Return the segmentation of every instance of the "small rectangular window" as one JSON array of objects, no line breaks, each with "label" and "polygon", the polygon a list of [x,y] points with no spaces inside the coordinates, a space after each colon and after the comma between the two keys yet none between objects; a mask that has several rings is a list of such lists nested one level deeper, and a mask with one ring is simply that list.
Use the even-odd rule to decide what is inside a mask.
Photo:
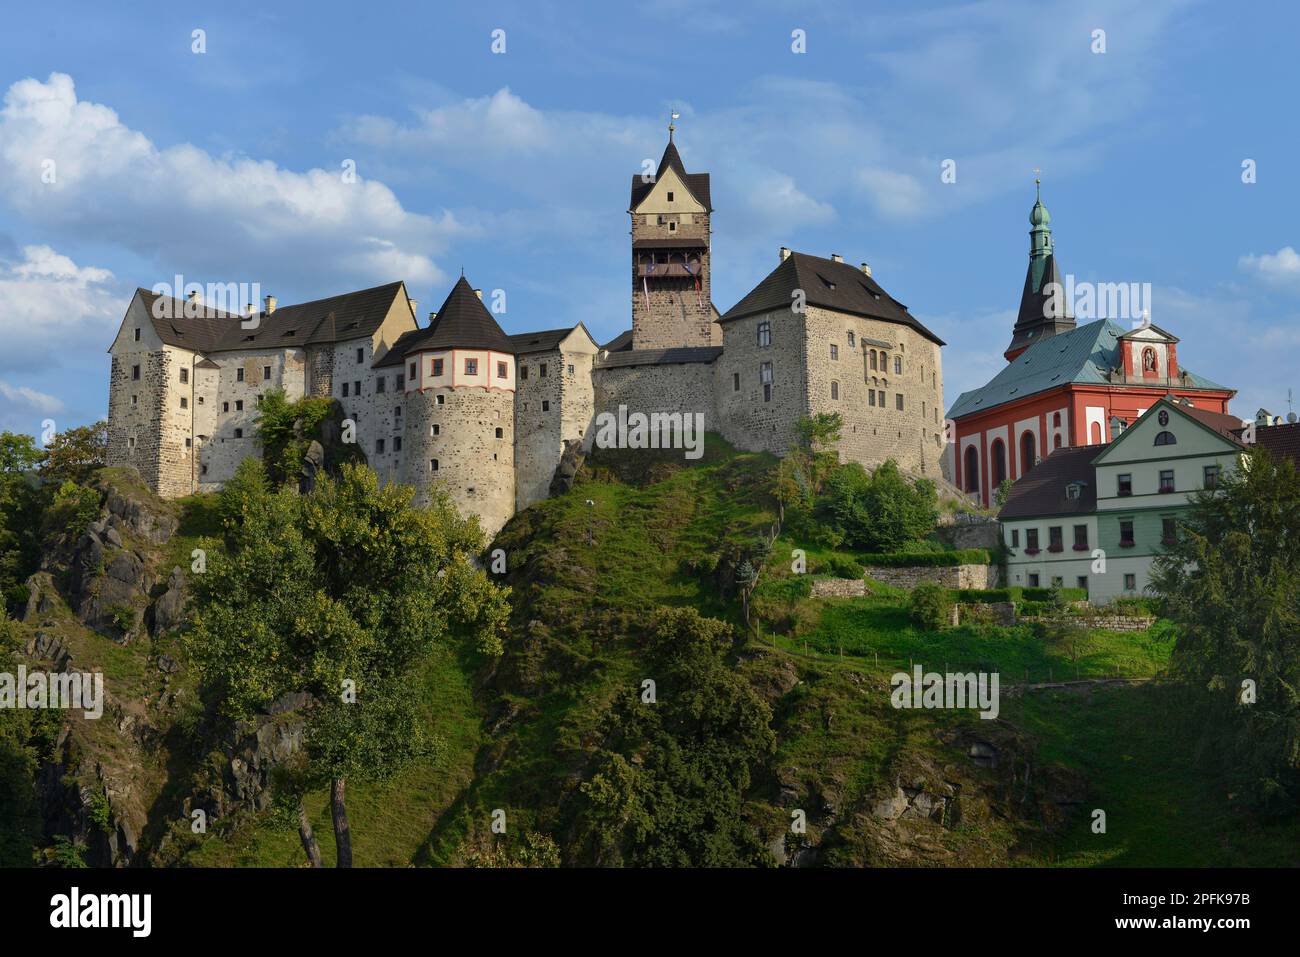
[{"label": "small rectangular window", "polygon": [[179,371],[179,382],[186,385],[189,381],[189,368],[181,368]]},{"label": "small rectangular window", "polygon": [[1217,488],[1220,474],[1220,465],[1208,465],[1204,467],[1204,479],[1203,484],[1205,489],[1212,489]]},{"label": "small rectangular window", "polygon": [[223,413],[228,413],[230,410],[230,405],[229,401],[223,401]]},{"label": "small rectangular window", "polygon": [[1077,550],[1086,550],[1088,547],[1088,528],[1086,524],[1074,525],[1074,548]]},{"label": "small rectangular window", "polygon": [[382,454],[385,450],[385,440],[382,438],[376,438],[376,453]]},{"label": "small rectangular window", "polygon": [[894,368],[895,374],[902,375],[902,360],[901,356],[894,356]]},{"label": "small rectangular window", "polygon": [[1011,547],[1018,548],[1020,543],[1019,540],[1019,529],[1011,529]]},{"label": "small rectangular window", "polygon": [[836,381],[832,381],[830,385],[831,401],[838,401],[839,397],[839,383]]},{"label": "small rectangular window", "polygon": [[361,381],[354,381],[354,392],[355,396],[360,397],[362,393],[361,385]]},{"label": "small rectangular window", "polygon": [[244,403],[243,400],[236,400],[235,407],[236,405],[236,411],[242,411],[244,407]]},{"label": "small rectangular window", "polygon": [[430,465],[431,471],[439,471],[439,463],[438,459],[430,459]]},{"label": "small rectangular window", "polygon": [[1175,485],[1174,470],[1170,469],[1168,470],[1161,470],[1159,474],[1159,493],[1171,493],[1175,491]]},{"label": "small rectangular window", "polygon": [[440,424],[431,424],[430,435],[433,436],[438,436],[440,433]]},{"label": "small rectangular window", "polygon": [[737,393],[740,389],[740,375],[737,371],[737,373],[733,373],[733,391]]},{"label": "small rectangular window", "polygon": [[268,382],[271,378],[272,374],[272,368],[269,364],[263,367],[263,380]]},{"label": "small rectangular window", "polygon": [[1049,529],[1049,551],[1054,552],[1059,552],[1063,550],[1063,530],[1061,526],[1051,526]]},{"label": "small rectangular window", "polygon": [[549,411],[549,400],[542,400],[542,411],[545,412]]},{"label": "small rectangular window", "polygon": [[508,364],[504,361],[497,361],[497,378],[502,379],[507,378],[508,372]]},{"label": "small rectangular window", "polygon": [[135,364],[132,368],[132,380],[140,380],[140,366]]},{"label": "small rectangular window", "polygon": [[402,437],[394,437],[393,442],[393,452],[400,452],[402,449]]},{"label": "small rectangular window", "polygon": [[839,356],[839,349],[837,344],[831,342],[830,347],[830,357],[832,361],[838,360]]},{"label": "small rectangular window", "polygon": [[131,405],[138,405],[138,395],[131,395]]},{"label": "small rectangular window", "polygon": [[771,345],[771,326],[770,321],[764,320],[759,323],[757,329],[758,345],[761,347],[767,347]]},{"label": "small rectangular window", "polygon": [[1088,576],[1078,576],[1076,580],[1076,587],[1087,590],[1088,586]]},{"label": "small rectangular window", "polygon": [[574,364],[567,364],[567,374],[571,376],[575,374],[575,368]]},{"label": "small rectangular window", "polygon": [[762,384],[769,385],[773,383],[774,379],[772,362],[764,362],[760,364],[760,381]]},{"label": "small rectangular window", "polygon": [[667,201],[671,203],[674,201],[674,191],[667,191]]},{"label": "small rectangular window", "polygon": [[134,330],[134,341],[141,341],[141,329],[137,327]]},{"label": "small rectangular window", "polygon": [[236,428],[234,431],[234,438],[243,438],[243,428]]},{"label": "small rectangular window", "polygon": [[1028,576],[1028,582],[1031,587],[1040,587],[1040,575],[1037,573],[1030,573]]},{"label": "small rectangular window", "polygon": [[376,394],[383,394],[386,390],[386,381],[384,376],[380,376],[376,378],[375,390]]},{"label": "small rectangular window", "polygon": [[434,378],[443,376],[444,366],[444,360],[439,358],[432,360],[431,373]]},{"label": "small rectangular window", "polygon": [[547,363],[539,363],[539,377],[544,378],[548,376],[548,370]]},{"label": "small rectangular window", "polygon": [[350,391],[349,393],[350,387],[348,383],[344,382],[342,385],[342,397],[349,397]]},{"label": "small rectangular window", "polygon": [[364,358],[364,348],[359,346],[356,350],[356,361],[359,363],[363,362]]},{"label": "small rectangular window", "polygon": [[188,398],[183,396],[182,396],[180,400],[180,409],[188,409]]},{"label": "small rectangular window", "polygon": [[1162,544],[1167,546],[1175,544],[1177,540],[1176,519],[1170,517],[1166,517],[1162,519]]},{"label": "small rectangular window", "polygon": [[186,436],[185,442],[185,446],[187,449],[192,448],[192,438]]},{"label": "small rectangular window", "polygon": [[1035,552],[1039,551],[1039,537],[1037,528],[1026,529],[1026,548]]},{"label": "small rectangular window", "polygon": [[394,407],[394,414],[395,418],[400,419],[402,415],[402,406],[399,405]]},{"label": "small rectangular window", "polygon": [[1117,496],[1130,496],[1132,493],[1132,481],[1131,474],[1119,474],[1117,477]]},{"label": "small rectangular window", "polygon": [[771,384],[763,384],[763,390],[764,402],[771,402],[772,388]]},{"label": "small rectangular window", "polygon": [[1136,577],[1134,573],[1126,573],[1124,576],[1124,591],[1136,591]]},{"label": "small rectangular window", "polygon": [[1120,532],[1120,545],[1130,547],[1135,544],[1134,537],[1134,524],[1132,520],[1122,520],[1119,522]]},{"label": "small rectangular window", "polygon": [[417,365],[416,361],[409,364],[409,375],[412,382],[414,383],[418,378]]},{"label": "small rectangular window", "polygon": [[445,405],[445,394],[437,394],[435,404],[440,405]]},{"label": "small rectangular window", "polygon": [[904,395],[900,393],[896,395],[896,410],[902,411],[904,408]]},{"label": "small rectangular window", "polygon": [[503,428],[499,427],[495,427],[495,438],[499,439],[503,438]]},{"label": "small rectangular window", "polygon": [[869,400],[869,406],[874,407],[877,405],[876,398],[876,391],[873,389],[868,390]]},{"label": "small rectangular window", "polygon": [[528,367],[525,365],[520,365],[518,372],[519,378],[522,380],[527,380],[528,376]]},{"label": "small rectangular window", "polygon": [[405,390],[405,373],[395,373],[395,390],[401,392]]},{"label": "small rectangular window", "polygon": [[477,358],[466,358],[464,361],[464,371],[467,376],[477,376]]}]

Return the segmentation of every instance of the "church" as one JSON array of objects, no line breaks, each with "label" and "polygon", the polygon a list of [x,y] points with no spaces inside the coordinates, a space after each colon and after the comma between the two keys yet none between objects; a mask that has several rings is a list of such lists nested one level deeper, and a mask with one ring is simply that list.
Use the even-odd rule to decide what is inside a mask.
[{"label": "church", "polygon": [[873,467],[892,457],[911,475],[940,478],[944,453],[942,341],[881,286],[868,265],[781,248],[774,268],[725,313],[712,303],[712,199],[709,173],[688,172],[669,124],[667,144],[655,173],[633,174],[627,212],[631,222],[628,282],[631,329],[600,346],[580,321],[509,336],[464,275],[424,325],[403,281],[285,306],[271,296],[238,314],[137,289],[110,350],[108,465],[133,467],[158,494],[171,498],[220,488],[245,458],[262,454],[257,439],[257,407],[268,390],[280,388],[291,401],[307,395],[336,398],[357,442],[381,480],[413,485],[420,503],[439,487],[464,514],[475,514],[491,536],[517,511],[547,496],[564,454],[592,447],[598,415],[620,411],[687,416],[741,449],[785,454],[792,447],[800,418],[828,411],[843,416],[841,458]]},{"label": "church", "polygon": [[1061,290],[1074,284],[1064,279],[1055,253],[1050,214],[1038,194],[1031,210],[1029,263],[1019,309],[1005,357],[1008,364],[983,387],[960,394],[946,414],[953,458],[947,465],[952,483],[987,506],[1004,480],[1016,481],[1055,450],[1108,444],[1166,395],[1191,408],[1224,415],[1234,391],[1188,369],[1179,363],[1176,336],[1149,321],[1149,315],[1128,330],[1109,318],[1077,325],[1069,300],[1061,297]]}]

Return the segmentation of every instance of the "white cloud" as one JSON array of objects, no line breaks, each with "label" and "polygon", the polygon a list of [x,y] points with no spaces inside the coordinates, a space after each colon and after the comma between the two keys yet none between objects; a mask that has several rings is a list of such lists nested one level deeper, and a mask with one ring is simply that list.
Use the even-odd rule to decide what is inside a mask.
[{"label": "white cloud", "polygon": [[880,169],[862,169],[857,174],[858,181],[879,213],[889,219],[902,219],[919,215],[926,207],[925,192],[917,178],[909,174]]},{"label": "white cloud", "polygon": [[1300,255],[1292,246],[1285,246],[1275,253],[1258,255],[1251,254],[1240,257],[1238,266],[1244,271],[1252,273],[1268,285],[1283,288],[1300,288]]},{"label": "white cloud", "polygon": [[[0,119],[0,195],[30,222],[70,237],[115,242],[153,258],[164,276],[182,269],[202,281],[259,281],[266,289],[283,282],[318,288],[321,274],[334,277],[339,285],[404,279],[418,283],[442,282],[446,278],[430,257],[462,228],[446,210],[436,218],[406,211],[388,186],[368,178],[360,167],[354,182],[344,182],[343,169],[286,170],[271,162],[236,156],[215,157],[188,143],[159,150],[146,136],[125,126],[112,108],[78,99],[72,77],[54,72],[46,82],[26,78],[9,87]],[[150,277],[141,277],[136,284],[151,286]]]},{"label": "white cloud", "polygon": [[7,346],[0,353],[0,369],[34,372],[58,366],[89,347],[102,352],[125,310],[125,293],[108,270],[91,266],[82,267],[45,245],[23,247],[20,260],[0,263],[0,334]]}]

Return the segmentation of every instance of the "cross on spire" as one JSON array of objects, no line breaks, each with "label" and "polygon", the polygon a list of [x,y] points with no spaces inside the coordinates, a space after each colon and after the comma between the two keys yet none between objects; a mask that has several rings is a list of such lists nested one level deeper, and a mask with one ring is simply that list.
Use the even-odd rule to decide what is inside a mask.
[{"label": "cross on spire", "polygon": [[677,111],[671,111],[670,116],[670,121],[668,126],[668,130],[670,135],[670,142],[675,129],[675,120],[681,117]]}]

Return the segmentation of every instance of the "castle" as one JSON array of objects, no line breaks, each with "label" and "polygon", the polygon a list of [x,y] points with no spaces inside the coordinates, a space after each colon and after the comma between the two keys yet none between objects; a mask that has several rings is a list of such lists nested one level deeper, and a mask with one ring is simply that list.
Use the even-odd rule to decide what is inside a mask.
[{"label": "castle", "polygon": [[687,173],[669,126],[669,142],[654,175],[633,175],[631,189],[631,330],[600,346],[582,324],[508,336],[463,275],[424,327],[402,281],[295,305],[278,306],[273,296],[239,316],[137,289],[111,348],[108,463],[133,467],[164,498],[218,489],[246,457],[259,455],[255,425],[259,400],[269,389],[282,389],[289,398],[332,395],[355,425],[355,439],[382,480],[413,485],[419,502],[439,483],[462,512],[476,514],[491,536],[517,511],[545,497],[568,442],[590,447],[597,415],[624,407],[632,412],[703,415],[705,427],[745,450],[786,453],[802,416],[839,411],[843,420],[841,458],[873,466],[893,457],[909,473],[939,478],[944,451],[942,342],[876,282],[869,267],[782,249],[777,266],[731,309],[720,315],[711,300],[710,174]]}]

